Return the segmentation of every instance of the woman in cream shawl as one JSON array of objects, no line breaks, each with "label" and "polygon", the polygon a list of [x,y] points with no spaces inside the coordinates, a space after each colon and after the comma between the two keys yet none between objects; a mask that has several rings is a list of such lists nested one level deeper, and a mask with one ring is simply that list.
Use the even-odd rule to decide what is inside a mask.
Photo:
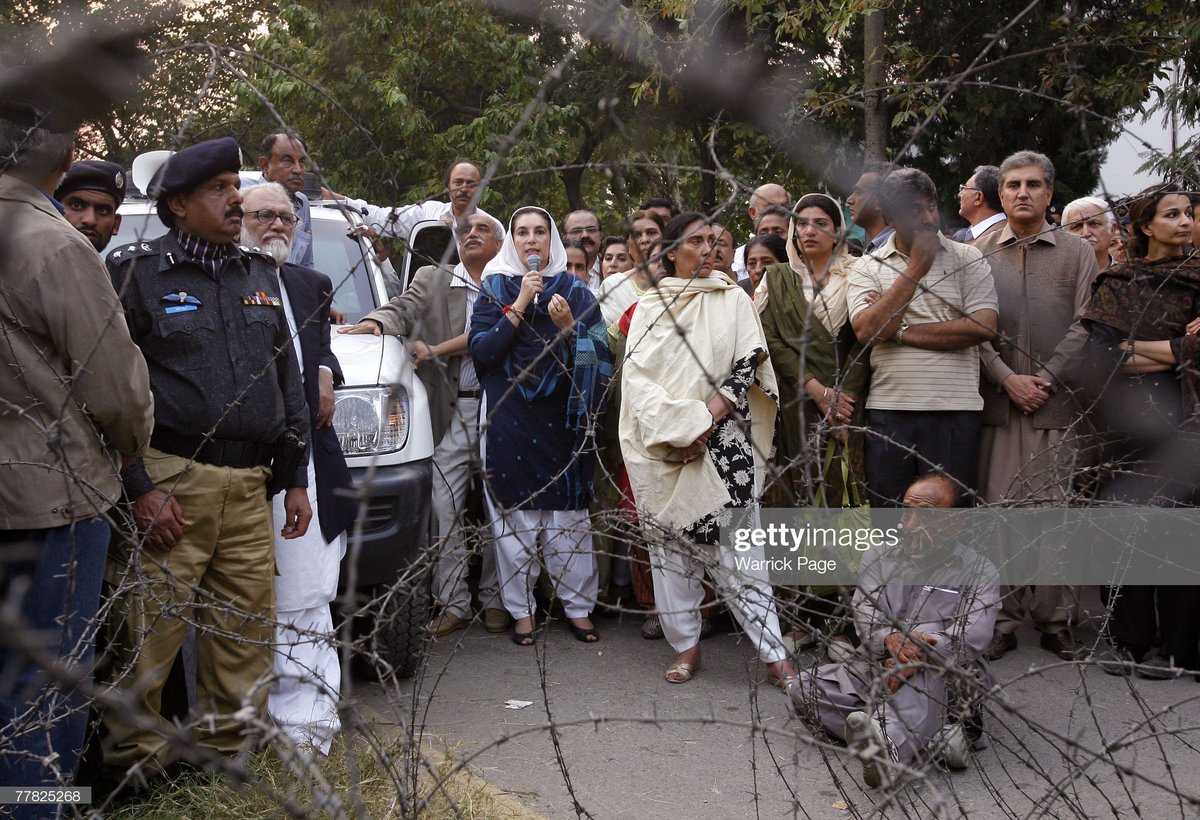
[{"label": "woman in cream shawl", "polygon": [[672,219],[663,235],[665,277],[640,299],[629,328],[622,379],[621,446],[642,523],[667,529],[668,537],[650,545],[655,598],[666,638],[679,655],[666,671],[667,682],[685,683],[699,667],[700,605],[704,595],[702,580],[706,568],[774,678],[784,681],[794,680],[781,639],[770,585],[763,579],[735,570],[732,555],[717,544],[718,517],[726,507],[755,505],[762,474],[761,457],[769,451],[775,416],[775,380],[756,313],[746,293],[723,276],[712,276],[714,232],[701,213],[686,213]]}]

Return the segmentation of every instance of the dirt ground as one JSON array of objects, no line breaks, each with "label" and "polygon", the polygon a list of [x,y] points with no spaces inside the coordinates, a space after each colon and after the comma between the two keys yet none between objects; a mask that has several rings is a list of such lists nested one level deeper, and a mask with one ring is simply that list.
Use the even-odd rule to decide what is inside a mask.
[{"label": "dirt ground", "polygon": [[[687,685],[666,684],[661,672],[674,655],[665,641],[647,642],[639,636],[640,618],[596,619],[604,638],[592,646],[575,641],[560,620],[541,632],[537,649],[515,647],[505,635],[489,635],[480,628],[455,633],[434,646],[424,676],[392,686],[359,684],[357,696],[382,715],[426,728],[486,780],[544,817],[645,818],[841,818],[853,816],[918,817],[1196,817],[1200,809],[1200,686],[1191,676],[1167,682],[1109,676],[1092,663],[1065,663],[1039,648],[1035,630],[1021,629],[1019,649],[993,665],[1001,689],[985,723],[992,745],[977,754],[969,771],[952,773],[933,768],[912,785],[893,791],[863,790],[860,765],[840,747],[820,747],[790,712],[785,696],[765,684],[764,674],[745,638],[726,631],[703,642],[703,667]],[[504,708],[509,699],[533,702],[520,709]],[[1080,636],[1096,641],[1096,629],[1084,626]],[[1084,606],[1099,611],[1093,595]]]}]

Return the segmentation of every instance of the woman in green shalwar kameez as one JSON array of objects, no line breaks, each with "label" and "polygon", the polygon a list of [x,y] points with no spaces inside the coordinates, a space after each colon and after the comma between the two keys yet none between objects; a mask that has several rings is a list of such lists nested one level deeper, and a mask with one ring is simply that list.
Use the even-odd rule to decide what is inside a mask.
[{"label": "woman in green shalwar kameez", "polygon": [[[788,263],[768,267],[755,296],[780,390],[780,410],[773,470],[765,497],[769,506],[786,507],[822,506],[829,507],[857,506],[857,499],[866,497],[861,488],[865,395],[869,380],[869,352],[858,343],[849,322],[846,295],[846,275],[851,258],[841,253],[842,211],[835,200],[823,194],[808,194],[798,201],[789,231]],[[813,589],[811,593],[825,593],[820,601],[807,596],[798,603],[803,615],[829,616],[836,607],[836,591]],[[855,486],[848,487],[844,477],[849,476]],[[814,620],[792,616],[790,621]]]}]

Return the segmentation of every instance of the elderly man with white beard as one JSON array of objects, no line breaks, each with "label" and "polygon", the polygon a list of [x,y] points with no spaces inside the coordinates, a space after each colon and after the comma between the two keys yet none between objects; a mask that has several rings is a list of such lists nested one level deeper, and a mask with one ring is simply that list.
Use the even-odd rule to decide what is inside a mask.
[{"label": "elderly man with white beard", "polygon": [[[248,189],[244,194],[242,244],[259,247],[276,261],[285,313],[299,361],[311,420],[313,445],[309,454],[309,500],[320,528],[310,528],[307,536],[289,541],[277,540],[275,679],[268,700],[268,712],[299,748],[327,755],[332,738],[340,726],[336,705],[340,689],[340,664],[332,641],[333,627],[329,604],[336,595],[339,567],[346,545],[345,532],[354,521],[356,507],[350,498],[336,490],[351,487],[351,478],[332,425],[334,384],[342,379],[340,367],[330,347],[330,306],[333,288],[330,278],[308,267],[287,263],[297,221],[288,192],[276,183],[264,183]],[[276,496],[274,515],[280,516],[280,496]]]}]

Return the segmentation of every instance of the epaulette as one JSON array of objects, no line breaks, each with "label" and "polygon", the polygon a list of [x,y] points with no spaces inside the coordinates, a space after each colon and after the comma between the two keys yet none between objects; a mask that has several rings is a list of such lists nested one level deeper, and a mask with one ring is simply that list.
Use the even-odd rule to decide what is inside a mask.
[{"label": "epaulette", "polygon": [[275,265],[275,259],[268,253],[260,248],[241,245],[239,245],[239,250],[248,255],[256,256],[261,258],[269,263],[273,266]]},{"label": "epaulette", "polygon": [[136,257],[156,254],[159,252],[148,243],[143,242],[141,243],[135,243],[119,247],[110,253],[107,258],[107,261],[114,264],[120,264]]}]

